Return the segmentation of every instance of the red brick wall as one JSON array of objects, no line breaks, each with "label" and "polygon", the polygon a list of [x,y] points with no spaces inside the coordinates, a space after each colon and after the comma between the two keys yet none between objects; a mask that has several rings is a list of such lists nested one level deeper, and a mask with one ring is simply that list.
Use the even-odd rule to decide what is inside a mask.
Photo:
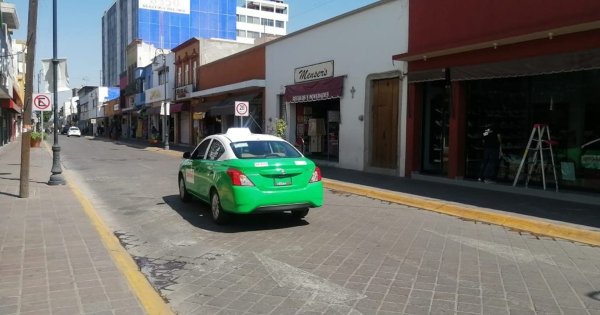
[{"label": "red brick wall", "polygon": [[199,90],[203,90],[230,84],[256,79],[265,79],[265,46],[259,46],[216,61],[199,67],[198,76],[198,84]]},{"label": "red brick wall", "polygon": [[559,27],[578,24],[600,20],[600,1],[596,0],[462,0],[458,1],[446,0],[411,0],[409,4],[409,54],[455,47],[536,32]]}]

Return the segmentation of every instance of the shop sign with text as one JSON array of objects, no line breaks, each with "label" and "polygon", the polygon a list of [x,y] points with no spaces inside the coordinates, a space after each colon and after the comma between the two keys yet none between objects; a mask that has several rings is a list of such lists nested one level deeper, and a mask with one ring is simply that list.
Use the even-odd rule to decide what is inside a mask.
[{"label": "shop sign with text", "polygon": [[139,8],[142,9],[161,11],[183,14],[190,14],[190,0],[139,0]]},{"label": "shop sign with text", "polygon": [[160,101],[165,99],[163,89],[164,91],[164,86],[161,86],[157,87],[151,88],[145,91],[145,97],[146,101],[150,103],[153,102]]},{"label": "shop sign with text", "polygon": [[298,68],[294,69],[294,77],[295,83],[297,83],[315,80],[326,78],[333,77],[334,73],[334,60]]},{"label": "shop sign with text", "polygon": [[193,90],[193,85],[190,85],[192,84],[181,87],[180,87],[175,90],[176,98],[177,99],[179,99],[187,97]]}]

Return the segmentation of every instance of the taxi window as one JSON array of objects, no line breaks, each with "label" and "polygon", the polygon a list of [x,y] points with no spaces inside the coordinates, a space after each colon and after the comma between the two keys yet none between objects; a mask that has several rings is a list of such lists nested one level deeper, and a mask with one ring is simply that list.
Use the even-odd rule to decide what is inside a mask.
[{"label": "taxi window", "polygon": [[213,160],[213,161],[217,160],[222,156],[225,151],[224,147],[219,141],[215,140],[216,141],[213,141],[208,152],[207,159],[209,160]]},{"label": "taxi window", "polygon": [[192,154],[191,157],[193,159],[204,159],[205,154],[211,139],[205,139],[205,140],[200,143],[200,144]]},{"label": "taxi window", "polygon": [[301,155],[295,148],[285,141],[270,141],[248,141],[231,143],[232,149],[237,158],[242,159],[272,158],[294,158],[301,157]]}]

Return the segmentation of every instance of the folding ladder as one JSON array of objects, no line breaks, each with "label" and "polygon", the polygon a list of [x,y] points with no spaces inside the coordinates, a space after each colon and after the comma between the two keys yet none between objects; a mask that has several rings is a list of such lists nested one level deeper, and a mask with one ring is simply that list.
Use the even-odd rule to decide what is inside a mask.
[{"label": "folding ladder", "polygon": [[[543,187],[546,191],[546,182],[544,154],[545,150],[549,151],[552,169],[555,185],[555,190],[558,191],[558,183],[552,147],[555,142],[551,140],[549,126],[544,124],[534,124],[532,130],[529,140],[519,167],[514,180],[513,185],[515,187],[519,179],[520,174],[527,159],[530,151],[534,152],[532,161],[528,169],[525,183],[525,187],[527,187],[534,169],[537,167],[541,168],[541,172]],[[539,166],[538,163],[538,154],[539,156]]]}]

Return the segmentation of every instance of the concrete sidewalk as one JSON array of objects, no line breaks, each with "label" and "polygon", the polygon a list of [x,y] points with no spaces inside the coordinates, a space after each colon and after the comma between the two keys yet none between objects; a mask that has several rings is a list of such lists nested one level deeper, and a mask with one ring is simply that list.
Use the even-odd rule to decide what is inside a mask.
[{"label": "concrete sidewalk", "polygon": [[[29,198],[19,198],[20,183],[21,141],[16,141],[0,148],[0,314],[157,314],[171,314],[156,292],[147,292],[149,285],[134,263],[94,211],[89,202],[76,188],[69,185],[47,186],[51,173],[52,161],[51,144],[47,143],[40,148],[31,148],[29,192]],[[68,182],[69,173],[63,173]]]}]

